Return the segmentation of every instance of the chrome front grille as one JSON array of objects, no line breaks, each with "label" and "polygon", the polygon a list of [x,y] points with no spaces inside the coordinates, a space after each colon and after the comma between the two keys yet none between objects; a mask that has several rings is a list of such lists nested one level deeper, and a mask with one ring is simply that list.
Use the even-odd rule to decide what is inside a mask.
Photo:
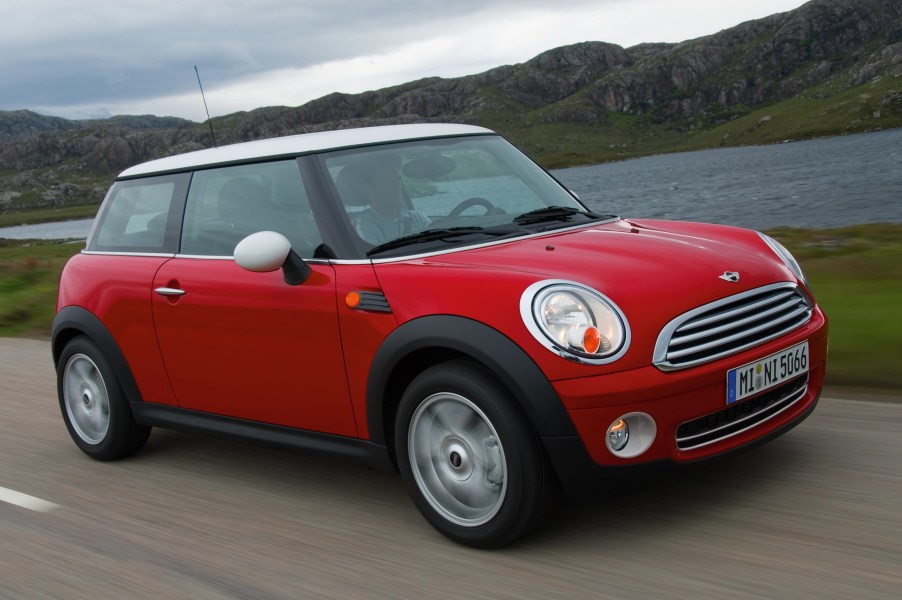
[{"label": "chrome front grille", "polygon": [[780,336],[807,323],[812,316],[812,307],[806,295],[797,285],[790,283],[778,283],[758,288],[716,301],[688,312],[670,322],[662,331],[656,343],[653,362],[659,369],[667,371],[685,368],[708,362],[739,352]]},{"label": "chrome front grille", "polygon": [[780,414],[805,396],[808,388],[808,374],[788,382],[773,390],[729,406],[725,409],[684,423],[678,428],[676,436],[677,447],[681,450],[690,450],[720,441],[743,432]]}]

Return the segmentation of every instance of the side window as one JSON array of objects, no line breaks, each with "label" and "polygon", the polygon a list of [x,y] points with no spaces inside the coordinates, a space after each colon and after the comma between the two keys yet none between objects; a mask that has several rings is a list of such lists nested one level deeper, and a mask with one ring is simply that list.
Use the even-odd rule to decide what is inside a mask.
[{"label": "side window", "polygon": [[181,209],[189,175],[179,174],[116,182],[107,196],[94,233],[88,245],[88,250],[155,253],[160,252],[175,252]]},{"label": "side window", "polygon": [[296,161],[288,160],[198,171],[193,176],[187,200],[180,254],[203,256],[231,256],[237,243],[249,234],[266,230],[280,232],[288,238],[295,252],[305,258],[311,258],[322,240],[312,214]]}]

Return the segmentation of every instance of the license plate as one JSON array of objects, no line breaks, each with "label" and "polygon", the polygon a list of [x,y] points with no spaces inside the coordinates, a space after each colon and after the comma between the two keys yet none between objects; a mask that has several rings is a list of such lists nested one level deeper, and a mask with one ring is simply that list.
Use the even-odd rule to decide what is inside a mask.
[{"label": "license plate", "polygon": [[727,396],[726,403],[731,404],[774,387],[801,374],[808,372],[809,363],[808,342],[806,341],[761,359],[727,371]]}]

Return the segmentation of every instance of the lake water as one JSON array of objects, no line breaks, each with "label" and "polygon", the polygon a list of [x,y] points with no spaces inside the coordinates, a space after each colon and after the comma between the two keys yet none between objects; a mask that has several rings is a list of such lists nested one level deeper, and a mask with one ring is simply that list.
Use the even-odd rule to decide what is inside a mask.
[{"label": "lake water", "polygon": [[595,211],[630,217],[662,218],[728,224],[758,229],[786,226],[819,228],[878,222],[902,222],[902,129],[774,145],[721,149],[655,156],[614,163],[554,171],[555,175]]},{"label": "lake water", "polygon": [[[763,229],[785,226],[819,228],[878,222],[902,223],[902,129],[774,145],[721,149],[662,155],[611,163],[552,171],[554,175],[577,194],[594,211],[622,216],[700,221]],[[84,239],[89,232],[91,220],[0,228],[0,238],[19,239]]]},{"label": "lake water", "polygon": [[93,219],[76,220],[0,228],[0,238],[17,239],[86,239],[90,229]]}]

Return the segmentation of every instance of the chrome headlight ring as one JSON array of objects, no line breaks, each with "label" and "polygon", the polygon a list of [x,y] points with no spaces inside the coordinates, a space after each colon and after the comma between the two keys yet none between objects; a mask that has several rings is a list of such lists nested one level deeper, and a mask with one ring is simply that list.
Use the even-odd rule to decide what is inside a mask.
[{"label": "chrome headlight ring", "polygon": [[627,351],[630,341],[630,330],[626,318],[614,302],[596,290],[575,282],[564,280],[543,280],[530,285],[521,296],[520,303],[521,318],[529,331],[538,342],[556,354],[566,359],[585,364],[599,365],[616,361]]}]

